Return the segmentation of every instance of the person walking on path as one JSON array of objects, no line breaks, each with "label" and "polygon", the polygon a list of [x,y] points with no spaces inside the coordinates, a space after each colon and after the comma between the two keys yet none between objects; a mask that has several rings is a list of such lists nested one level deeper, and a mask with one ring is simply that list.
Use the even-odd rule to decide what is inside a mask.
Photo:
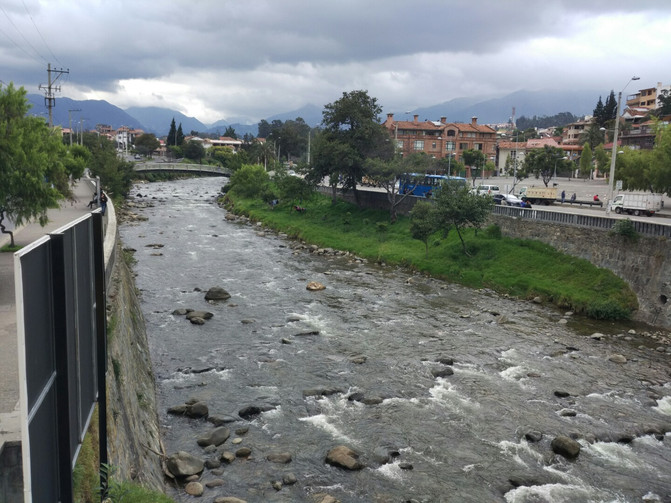
[{"label": "person walking on path", "polygon": [[561,204],[564,204],[565,200],[565,195],[566,195],[564,190],[562,190],[561,195]]},{"label": "person walking on path", "polygon": [[106,211],[107,205],[107,197],[105,193],[101,191],[100,200],[100,206],[102,215],[104,216]]}]

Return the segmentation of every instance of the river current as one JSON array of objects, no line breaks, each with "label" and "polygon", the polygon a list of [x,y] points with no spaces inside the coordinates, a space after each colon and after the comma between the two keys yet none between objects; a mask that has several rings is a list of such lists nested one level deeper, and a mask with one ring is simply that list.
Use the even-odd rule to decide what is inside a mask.
[{"label": "river current", "polygon": [[[251,456],[202,474],[202,483],[219,477],[225,481],[196,500],[177,487],[171,495],[177,500],[211,502],[224,495],[252,502],[314,502],[318,494],[328,494],[342,502],[614,502],[671,501],[671,356],[642,333],[645,328],[594,322],[530,302],[506,298],[488,290],[473,290],[387,266],[295,249],[293,241],[250,224],[230,221],[213,201],[226,179],[210,178],[138,185],[132,191],[134,211],[148,220],[121,225],[123,246],[136,249],[136,284],[140,292],[157,383],[159,411],[167,453],[184,450],[205,460],[244,446],[252,450]],[[248,426],[247,433],[234,434],[213,453],[206,453],[194,440],[215,427],[204,420],[166,414],[168,408],[193,398],[207,402],[211,414],[231,416],[230,431]],[[328,450],[342,444],[359,453],[365,468],[350,472],[324,463]],[[574,461],[552,452],[551,441],[560,435],[577,439],[582,450]],[[179,308],[206,310],[215,315],[203,325],[194,325],[172,311]],[[223,286],[233,297],[215,305],[204,300],[204,292],[212,286]],[[238,417],[238,411],[253,404],[265,411],[248,421]],[[292,453],[289,464],[270,463],[265,456],[278,451]],[[290,472],[297,483],[271,486]],[[307,291],[310,280],[326,285],[323,291]]]}]

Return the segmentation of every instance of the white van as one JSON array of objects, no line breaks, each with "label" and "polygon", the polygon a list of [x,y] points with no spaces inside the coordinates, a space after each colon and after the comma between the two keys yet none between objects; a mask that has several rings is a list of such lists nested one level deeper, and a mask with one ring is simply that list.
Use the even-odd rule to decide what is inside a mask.
[{"label": "white van", "polygon": [[499,186],[495,185],[479,185],[476,190],[476,193],[480,195],[491,195],[491,196],[495,195],[500,194],[500,190]]}]

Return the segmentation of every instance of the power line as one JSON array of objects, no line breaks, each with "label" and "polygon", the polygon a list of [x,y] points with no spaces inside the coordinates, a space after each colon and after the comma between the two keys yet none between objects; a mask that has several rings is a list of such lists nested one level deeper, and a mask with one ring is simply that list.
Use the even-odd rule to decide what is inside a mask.
[{"label": "power line", "polygon": [[5,15],[5,16],[9,21],[14,28],[29,47],[33,50],[35,54],[41,58],[45,62],[47,62],[46,58],[43,57],[35,48],[23,34],[15,24],[13,21],[2,6],[0,6],[0,8]]},{"label": "power line", "polygon": [[45,46],[48,50],[53,58],[59,63],[62,64],[55,55],[41,33],[34,21],[32,16],[28,10],[26,6],[24,1],[22,0],[22,3],[26,12],[30,19],[35,29],[42,40]]}]

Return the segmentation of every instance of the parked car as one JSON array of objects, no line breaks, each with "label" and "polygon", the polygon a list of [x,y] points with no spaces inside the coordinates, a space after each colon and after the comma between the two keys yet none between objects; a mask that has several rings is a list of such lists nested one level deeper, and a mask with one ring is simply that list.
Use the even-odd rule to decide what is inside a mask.
[{"label": "parked car", "polygon": [[506,203],[504,194],[496,194],[492,197],[493,199],[495,204],[500,205],[505,205]]}]

